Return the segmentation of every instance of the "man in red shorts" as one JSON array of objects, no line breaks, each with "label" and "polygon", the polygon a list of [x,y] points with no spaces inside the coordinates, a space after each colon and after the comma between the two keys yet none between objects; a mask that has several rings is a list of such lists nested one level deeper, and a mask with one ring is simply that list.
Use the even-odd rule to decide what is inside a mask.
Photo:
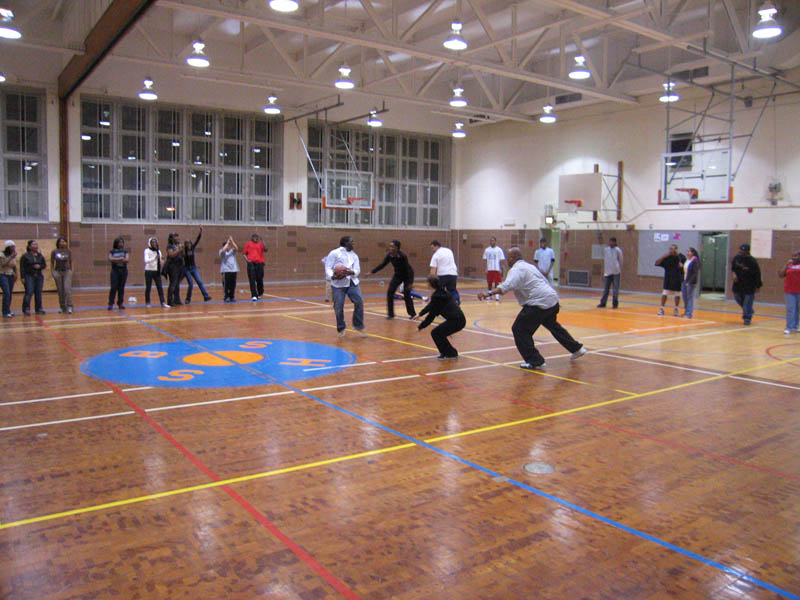
[{"label": "man in red shorts", "polygon": [[[486,248],[483,254],[483,259],[487,261],[487,283],[489,292],[502,282],[503,273],[502,270],[502,264],[505,260],[505,256],[503,250],[497,245],[495,237],[490,237],[490,246]],[[497,302],[501,301],[499,293],[495,298]],[[486,300],[491,301],[491,295],[489,295]]]}]

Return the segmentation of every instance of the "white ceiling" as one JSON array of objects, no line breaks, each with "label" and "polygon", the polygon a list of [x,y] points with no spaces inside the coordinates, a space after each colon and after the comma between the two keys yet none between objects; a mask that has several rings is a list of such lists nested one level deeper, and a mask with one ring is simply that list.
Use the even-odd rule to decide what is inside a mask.
[{"label": "white ceiling", "polygon": [[[749,34],[758,19],[756,0],[370,0],[300,0],[301,10],[289,15],[273,12],[264,0],[158,0],[83,85],[86,90],[134,97],[145,75],[153,77],[161,100],[258,111],[269,92],[276,94],[287,117],[335,103],[338,92],[332,84],[342,63],[350,65],[357,89],[340,94],[346,106],[331,111],[330,120],[343,120],[385,104],[390,110],[383,120],[400,128],[409,121],[435,129],[448,129],[456,119],[478,124],[508,119],[530,121],[540,115],[542,106],[565,94],[580,93],[582,100],[556,104],[561,109],[604,103],[613,111],[660,90],[665,74],[708,67],[708,76],[696,78],[696,85],[731,84],[731,64],[740,95],[760,95],[770,90],[774,76],[779,77],[776,92],[799,91],[782,73],[800,65],[800,1],[778,0],[779,18],[785,33],[774,41],[760,42]],[[52,86],[70,57],[83,51],[83,40],[111,0],[0,0],[15,12],[23,40],[0,42],[0,69],[14,82]],[[443,48],[442,43],[458,13],[470,48],[460,53]],[[200,70],[184,63],[197,37],[203,39],[212,67]],[[584,54],[593,76],[583,84],[567,78],[575,54]],[[470,106],[454,110],[448,102],[457,81],[464,89]],[[678,80],[678,88],[690,85]]]}]

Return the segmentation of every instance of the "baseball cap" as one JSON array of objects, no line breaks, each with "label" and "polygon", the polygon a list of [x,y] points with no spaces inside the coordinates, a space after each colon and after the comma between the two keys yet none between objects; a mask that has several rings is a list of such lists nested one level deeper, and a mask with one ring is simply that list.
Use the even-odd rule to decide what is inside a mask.
[{"label": "baseball cap", "polygon": [[12,240],[6,240],[4,244],[4,249],[16,245],[14,241]]},{"label": "baseball cap", "polygon": [[745,244],[740,245],[739,249],[743,251],[750,251],[750,245],[745,243]]}]

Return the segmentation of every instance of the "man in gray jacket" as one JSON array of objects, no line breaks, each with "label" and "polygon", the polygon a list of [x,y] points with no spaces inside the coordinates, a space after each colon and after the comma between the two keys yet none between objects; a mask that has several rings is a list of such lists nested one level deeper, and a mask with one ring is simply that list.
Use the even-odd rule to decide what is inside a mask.
[{"label": "man in gray jacket", "polygon": [[515,246],[507,251],[507,261],[510,267],[504,282],[492,290],[478,293],[478,298],[482,300],[494,294],[504,294],[512,290],[518,302],[522,307],[512,327],[515,343],[524,361],[519,367],[527,370],[540,369],[546,366],[545,359],[534,346],[533,335],[541,324],[551,332],[557,341],[571,353],[571,359],[574,360],[584,355],[586,351],[582,344],[576,341],[557,321],[557,315],[559,311],[559,297],[539,269],[523,260],[521,250]]}]

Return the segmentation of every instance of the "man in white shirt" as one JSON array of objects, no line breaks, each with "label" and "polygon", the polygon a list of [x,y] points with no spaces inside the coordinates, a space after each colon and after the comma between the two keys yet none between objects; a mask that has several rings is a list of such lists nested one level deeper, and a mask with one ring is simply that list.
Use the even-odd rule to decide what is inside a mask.
[{"label": "man in white shirt", "polygon": [[610,237],[607,245],[604,249],[604,291],[598,307],[604,308],[606,305],[610,287],[613,286],[612,308],[616,309],[618,306],[618,299],[620,284],[620,276],[623,263],[623,255],[621,250],[617,245],[617,241],[615,237]]},{"label": "man in white shirt", "polygon": [[437,276],[442,287],[452,294],[455,299],[457,304],[460,304],[460,296],[457,290],[457,280],[458,272],[453,253],[449,248],[442,247],[438,240],[431,241],[431,248],[433,252],[430,263],[430,276]]},{"label": "man in white shirt", "polygon": [[[364,331],[364,313],[363,300],[359,285],[360,263],[358,255],[354,251],[354,242],[352,236],[343,236],[340,240],[340,246],[329,253],[325,261],[326,278],[330,278],[333,298],[333,305],[336,317],[337,333],[339,337],[344,337],[346,326],[344,315],[344,304],[345,296],[349,298],[354,305],[353,320],[353,327],[363,338],[367,335]],[[340,265],[344,265],[345,269],[336,269]]]},{"label": "man in white shirt", "polygon": [[552,271],[555,260],[555,254],[553,249],[547,246],[547,242],[546,238],[540,238],[540,247],[534,252],[534,263],[545,276],[552,285],[553,283],[553,276]]},{"label": "man in white shirt", "polygon": [[509,291],[513,291],[518,302],[523,307],[511,328],[517,348],[524,360],[520,368],[528,370],[540,369],[546,366],[545,359],[534,346],[533,335],[540,325],[548,329],[558,342],[571,353],[571,359],[574,360],[584,355],[586,351],[582,344],[576,341],[557,321],[557,315],[559,311],[559,300],[558,295],[538,268],[522,260],[522,251],[515,246],[508,251],[507,260],[510,267],[505,280],[496,289],[479,293],[477,297],[481,300],[494,294],[504,294]]},{"label": "man in white shirt", "polygon": [[[491,237],[489,246],[484,251],[483,258],[487,263],[487,289],[491,290],[502,282],[502,262],[505,261],[505,256],[503,251],[500,247],[496,245],[496,237]],[[496,295],[495,298],[497,302],[501,301],[499,295]],[[491,296],[486,298],[490,300]]]}]

